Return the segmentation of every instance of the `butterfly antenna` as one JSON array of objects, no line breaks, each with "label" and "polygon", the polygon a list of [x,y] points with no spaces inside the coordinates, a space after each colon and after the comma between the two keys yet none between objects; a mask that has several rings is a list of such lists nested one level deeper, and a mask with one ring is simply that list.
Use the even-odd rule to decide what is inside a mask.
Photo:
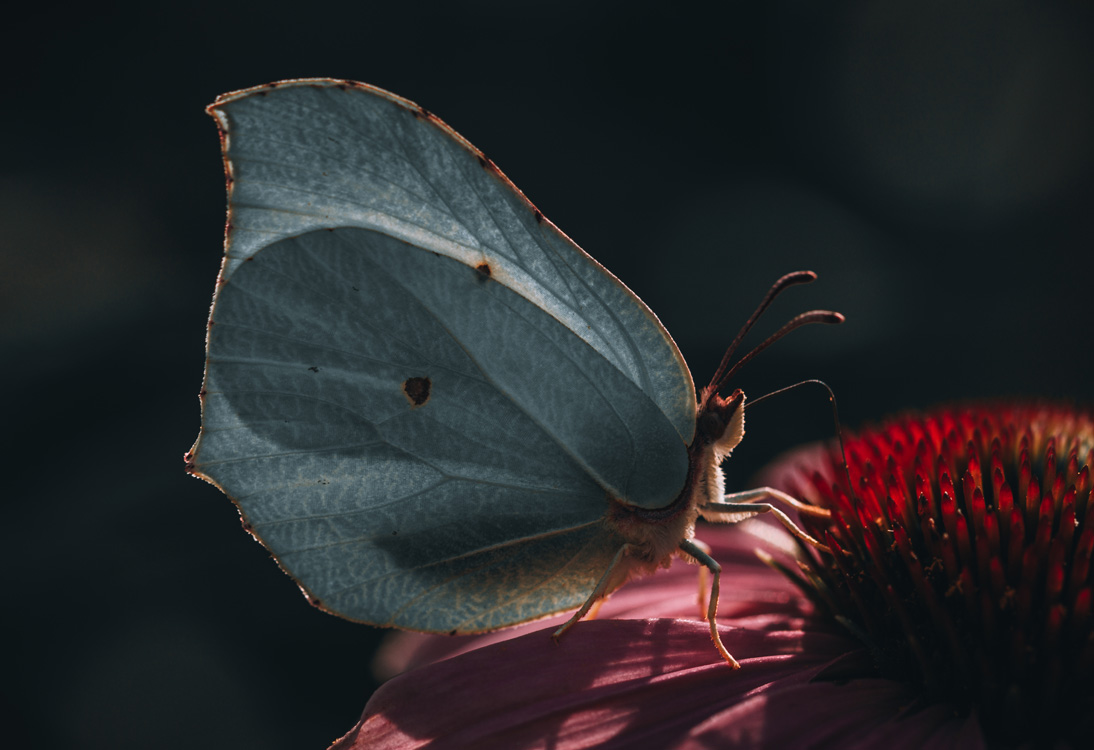
[{"label": "butterfly antenna", "polygon": [[755,347],[738,361],[716,381],[712,382],[713,390],[717,391],[745,364],[765,349],[797,328],[813,323],[838,324],[844,322],[845,318],[841,313],[821,310],[814,310],[797,315],[788,322],[777,331]]},{"label": "butterfly antenna", "polygon": [[853,494],[852,480],[849,471],[849,467],[844,446],[841,423],[838,414],[837,400],[833,391],[825,382],[818,379],[811,379],[795,383],[765,394],[757,399],[751,400],[748,404],[749,409],[753,408],[759,403],[770,397],[781,394],[801,386],[809,384],[817,384],[823,387],[828,393],[831,404],[835,431],[841,455],[844,474],[847,482],[848,492]]},{"label": "butterfly antenna", "polygon": [[808,271],[800,271],[787,274],[777,280],[769,290],[754,312],[742,327],[727,349],[711,381],[710,390],[717,390],[716,384],[720,386],[723,381],[722,375],[728,367],[731,359],[744,337],[774,300],[780,293],[790,286],[797,284],[810,283],[817,278],[816,272]]}]

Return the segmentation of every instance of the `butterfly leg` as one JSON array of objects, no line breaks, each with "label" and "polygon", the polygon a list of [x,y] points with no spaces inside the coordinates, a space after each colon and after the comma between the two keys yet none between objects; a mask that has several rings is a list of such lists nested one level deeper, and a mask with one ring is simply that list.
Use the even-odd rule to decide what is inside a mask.
[{"label": "butterfly leg", "polygon": [[608,569],[601,577],[592,593],[585,602],[572,617],[552,634],[552,638],[557,642],[562,636],[588,613],[592,607],[600,602],[609,590],[614,575],[633,546],[625,543],[614,557]]},{"label": "butterfly leg", "polygon": [[750,503],[756,500],[769,499],[776,499],[804,514],[822,518],[828,518],[832,515],[829,510],[807,503],[803,502],[784,492],[771,487],[762,487],[724,495],[724,501],[731,503]]},{"label": "butterfly leg", "polygon": [[[705,617],[707,609],[707,589],[708,567],[701,565],[698,570],[698,603],[701,616]],[[698,539],[694,538],[689,541],[709,556],[711,551],[710,546]]]},{"label": "butterfly leg", "polygon": [[728,651],[722,643],[717,627],[716,616],[719,599],[721,569],[719,564],[707,553],[691,540],[685,540],[680,543],[679,548],[711,572],[712,576],[711,596],[706,614],[706,618],[710,627],[711,638],[718,652],[732,669],[739,669],[740,665]]},{"label": "butterfly leg", "polygon": [[785,513],[768,503],[754,502],[763,499],[777,499],[806,514],[824,518],[831,517],[828,510],[803,503],[783,492],[769,487],[764,487],[727,495],[724,499],[730,502],[716,503],[708,503],[700,506],[700,512],[705,519],[715,522],[733,523],[764,512],[772,513],[794,536],[813,547],[824,552],[830,552],[829,548],[811,536],[795,524]]}]

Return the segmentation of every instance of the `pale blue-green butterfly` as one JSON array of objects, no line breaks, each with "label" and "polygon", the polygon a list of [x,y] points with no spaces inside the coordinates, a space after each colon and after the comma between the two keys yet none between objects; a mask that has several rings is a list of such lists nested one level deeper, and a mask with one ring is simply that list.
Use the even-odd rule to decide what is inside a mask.
[{"label": "pale blue-green butterfly", "polygon": [[744,396],[738,389],[725,399],[717,392],[740,364],[788,330],[808,322],[838,322],[842,316],[818,310],[800,315],[728,370],[729,357],[746,330],[783,287],[815,278],[809,271],[786,276],[774,286],[697,399],[689,369],[667,331],[638,297],[552,225],[488,159],[434,115],[387,91],[345,80],[289,80],[220,96],[209,109],[220,127],[229,193],[226,250],[209,320],[201,432],[187,457],[188,471],[219,486],[238,505],[244,523],[319,608],[353,620],[426,632],[467,633],[487,631],[578,608],[559,635],[630,576],[664,567],[678,553],[713,571],[712,596],[705,612],[718,652],[735,667],[715,628],[720,568],[694,537],[696,518],[732,522],[765,510],[782,513],[755,501],[785,495],[766,488],[725,496],[720,463],[743,437]]}]

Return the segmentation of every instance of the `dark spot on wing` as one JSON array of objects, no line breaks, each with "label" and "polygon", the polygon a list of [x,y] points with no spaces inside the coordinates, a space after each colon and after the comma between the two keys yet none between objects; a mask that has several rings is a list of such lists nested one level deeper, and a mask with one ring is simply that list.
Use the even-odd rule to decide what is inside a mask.
[{"label": "dark spot on wing", "polygon": [[484,261],[478,265],[475,269],[479,275],[480,280],[488,280],[492,275],[492,270],[488,263]]},{"label": "dark spot on wing", "polygon": [[432,386],[431,381],[428,377],[411,377],[404,382],[402,390],[413,408],[422,406],[429,400]]},{"label": "dark spot on wing", "polygon": [[542,224],[544,220],[544,217],[541,211],[537,208],[533,207],[534,217],[537,223],[538,224]]},{"label": "dark spot on wing", "polygon": [[314,373],[318,373],[320,369],[316,366],[312,366],[306,369]]}]

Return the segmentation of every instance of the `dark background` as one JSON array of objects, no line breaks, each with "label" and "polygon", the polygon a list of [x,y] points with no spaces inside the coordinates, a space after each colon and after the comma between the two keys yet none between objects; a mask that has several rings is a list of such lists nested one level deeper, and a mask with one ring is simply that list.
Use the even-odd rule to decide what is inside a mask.
[{"label": "dark background", "polygon": [[[2,685],[8,732],[32,734],[37,748],[321,748],[352,726],[375,685],[368,663],[381,632],[317,612],[240,527],[234,507],[216,489],[184,475],[182,456],[198,433],[205,320],[221,253],[225,190],[215,125],[202,109],[222,92],[292,76],[357,78],[418,101],[486,152],[545,214],[637,292],[666,323],[701,383],[770,282],[786,271],[810,267],[821,279],[780,299],[759,333],[812,306],[847,313],[844,327],[799,331],[748,367],[736,383],[753,397],[800,379],[820,376],[833,386],[848,427],[895,410],[961,398],[1020,394],[1088,401],[1094,352],[1091,330],[1094,84],[1089,3],[913,2],[842,4],[821,14],[814,2],[737,3],[665,11],[666,3],[564,1],[541,5],[485,0],[471,3],[355,4],[201,2],[166,12],[114,4],[38,5],[6,18],[0,187],[0,292],[5,476],[0,534],[6,638]],[[731,487],[743,488],[763,464],[799,442],[831,436],[830,410],[820,390],[805,388],[757,407],[729,471]]]}]

